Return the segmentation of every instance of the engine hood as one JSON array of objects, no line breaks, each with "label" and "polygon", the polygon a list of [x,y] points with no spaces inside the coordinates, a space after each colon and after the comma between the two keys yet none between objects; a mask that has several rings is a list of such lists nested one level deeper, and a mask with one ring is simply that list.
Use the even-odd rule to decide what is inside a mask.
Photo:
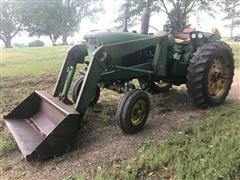
[{"label": "engine hood", "polygon": [[152,36],[150,35],[141,34],[126,32],[93,32],[86,35],[85,34],[85,38],[86,40],[90,39],[94,39],[103,45],[118,43],[126,41],[134,40],[139,39],[150,37]]},{"label": "engine hood", "polygon": [[139,34],[135,33],[125,32],[91,32],[84,37],[87,42],[88,51],[90,55],[100,46],[105,45],[119,43],[127,41],[135,40],[140,39],[151,37],[152,35]]}]

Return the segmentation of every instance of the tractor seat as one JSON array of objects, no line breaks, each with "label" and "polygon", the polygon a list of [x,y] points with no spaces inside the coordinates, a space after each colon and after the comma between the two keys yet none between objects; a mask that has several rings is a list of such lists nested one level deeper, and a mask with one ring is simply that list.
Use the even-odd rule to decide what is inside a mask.
[{"label": "tractor seat", "polygon": [[186,44],[190,43],[191,39],[190,38],[190,33],[196,30],[191,28],[187,28],[183,30],[183,32],[175,34],[174,36],[175,38],[175,42],[178,44]]},{"label": "tractor seat", "polygon": [[186,40],[190,39],[190,34],[188,33],[179,33],[174,35],[175,39],[178,39],[186,41]]},{"label": "tractor seat", "polygon": [[[175,41],[177,44],[186,43],[186,44],[190,42],[190,35],[185,33],[181,33],[174,35],[175,39]],[[160,31],[154,34],[156,36],[166,36],[168,33],[164,31]]]},{"label": "tractor seat", "polygon": [[190,40],[190,35],[188,34],[182,33],[178,33],[180,34],[176,34],[174,35],[176,44],[186,44],[190,43],[191,39]]}]

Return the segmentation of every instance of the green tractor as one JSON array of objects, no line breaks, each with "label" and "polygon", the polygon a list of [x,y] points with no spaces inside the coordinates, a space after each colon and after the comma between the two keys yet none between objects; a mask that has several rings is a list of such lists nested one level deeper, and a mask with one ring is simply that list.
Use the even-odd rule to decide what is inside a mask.
[{"label": "green tractor", "polygon": [[[103,88],[124,94],[118,105],[116,115],[116,119],[120,128],[126,133],[132,134],[141,130],[146,122],[150,111],[150,100],[148,92],[155,93],[166,91],[174,85],[178,86],[183,84],[187,85],[188,92],[191,97],[193,104],[200,108],[206,108],[210,106],[216,106],[223,103],[231,87],[234,73],[234,62],[232,50],[228,45],[220,40],[220,36],[218,32],[212,33],[208,33],[196,31],[174,35],[163,32],[151,35],[126,32],[93,32],[85,36],[86,43],[73,46],[69,51],[63,65],[52,96],[44,92],[35,91],[11,112],[4,117],[8,127],[15,139],[21,151],[27,160],[42,158],[48,158],[60,155],[68,151],[74,143],[76,137],[85,113],[89,106],[96,104]],[[78,64],[86,64],[86,68],[80,71],[81,76],[73,86],[72,98],[68,95],[71,88],[74,75]],[[136,87],[132,80],[138,80],[139,86]]]}]

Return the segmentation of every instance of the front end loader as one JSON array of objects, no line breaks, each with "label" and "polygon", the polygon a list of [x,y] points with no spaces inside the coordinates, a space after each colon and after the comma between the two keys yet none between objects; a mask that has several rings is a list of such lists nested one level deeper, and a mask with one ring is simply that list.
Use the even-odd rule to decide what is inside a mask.
[{"label": "front end loader", "polygon": [[[234,67],[233,55],[230,47],[226,44],[220,41],[220,36],[216,33],[203,33],[198,31],[194,31],[183,35],[174,36],[164,32],[153,35],[124,32],[95,32],[88,34],[85,38],[87,43],[73,46],[69,51],[64,62],[52,96],[40,91],[36,91],[26,99],[11,112],[4,117],[7,125],[10,131],[14,137],[22,153],[27,160],[36,159],[44,159],[60,155],[70,150],[73,144],[82,120],[89,106],[96,104],[100,95],[101,89],[106,88],[121,93],[125,94],[121,99],[117,108],[116,119],[120,128],[126,133],[132,134],[137,132],[142,129],[148,118],[150,110],[150,101],[149,92],[156,93],[166,91],[174,85],[187,84],[189,94],[192,98],[193,102],[197,107],[204,108],[220,104],[225,100],[232,83]],[[81,76],[73,86],[72,99],[68,95],[73,83],[72,83],[77,64],[86,64],[86,68],[80,72]],[[139,87],[131,81],[135,79],[139,80]]]}]

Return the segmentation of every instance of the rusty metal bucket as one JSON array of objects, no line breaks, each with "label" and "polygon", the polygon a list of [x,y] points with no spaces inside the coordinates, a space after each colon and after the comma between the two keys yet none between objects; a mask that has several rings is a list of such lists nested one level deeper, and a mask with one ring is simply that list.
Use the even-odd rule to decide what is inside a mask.
[{"label": "rusty metal bucket", "polygon": [[16,141],[20,150],[24,156],[27,160],[38,159],[43,159],[50,158],[56,156],[61,155],[69,151],[73,144],[78,131],[80,125],[80,121],[83,116],[72,107],[63,103],[56,98],[51,96],[44,92],[35,91],[11,112],[4,117],[6,124]]}]

